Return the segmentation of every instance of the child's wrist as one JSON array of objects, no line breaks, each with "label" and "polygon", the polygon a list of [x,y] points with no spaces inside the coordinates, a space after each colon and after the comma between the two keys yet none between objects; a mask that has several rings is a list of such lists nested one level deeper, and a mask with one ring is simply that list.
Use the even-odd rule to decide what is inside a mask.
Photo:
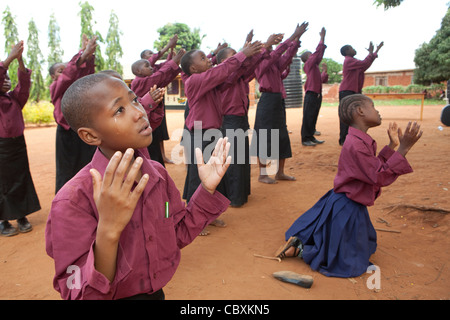
[{"label": "child's wrist", "polygon": [[212,195],[215,193],[216,188],[212,189],[209,188],[205,186],[206,185],[202,182],[201,184],[204,189]]}]

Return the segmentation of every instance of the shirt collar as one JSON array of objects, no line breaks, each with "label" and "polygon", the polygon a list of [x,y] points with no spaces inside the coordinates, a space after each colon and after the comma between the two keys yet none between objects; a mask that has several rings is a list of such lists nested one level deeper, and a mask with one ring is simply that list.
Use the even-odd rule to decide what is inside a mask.
[{"label": "shirt collar", "polygon": [[364,132],[358,129],[354,128],[350,126],[348,131],[348,135],[349,134],[353,135],[362,140],[367,144],[370,145],[372,145],[375,141],[371,136]]}]

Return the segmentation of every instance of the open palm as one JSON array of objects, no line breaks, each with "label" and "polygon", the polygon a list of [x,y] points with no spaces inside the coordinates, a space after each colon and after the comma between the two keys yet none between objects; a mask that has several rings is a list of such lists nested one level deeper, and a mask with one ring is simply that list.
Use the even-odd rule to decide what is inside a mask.
[{"label": "open palm", "polygon": [[212,194],[215,190],[217,186],[220,182],[231,162],[231,156],[228,155],[230,148],[230,143],[228,143],[228,138],[220,138],[217,143],[213,152],[208,162],[205,165],[203,158],[202,151],[198,148],[195,149],[199,177],[203,186],[206,190]]}]

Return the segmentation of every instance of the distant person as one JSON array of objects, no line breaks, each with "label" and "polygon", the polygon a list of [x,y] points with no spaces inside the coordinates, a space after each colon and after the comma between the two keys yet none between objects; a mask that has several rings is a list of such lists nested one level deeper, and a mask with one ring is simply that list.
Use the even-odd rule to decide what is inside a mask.
[{"label": "distant person", "polygon": [[[180,49],[177,54],[167,61],[155,72],[149,60],[143,59],[137,60],[132,66],[132,73],[136,76],[131,83],[131,88],[140,99],[144,95],[155,85],[159,88],[164,88],[170,84],[177,76],[181,70],[179,66],[182,57],[185,53],[185,49]],[[154,131],[154,139],[148,147],[148,150],[152,160],[158,161],[161,165],[165,166],[163,151],[164,151],[161,145],[161,141],[163,141],[167,127],[165,123],[165,107],[164,109],[164,117],[161,125]],[[164,100],[160,102],[164,107]]]},{"label": "distant person", "polygon": [[381,193],[381,188],[390,185],[401,175],[413,172],[405,156],[423,134],[418,123],[408,124],[404,133],[398,128],[396,123],[390,124],[387,131],[390,143],[382,149],[377,157],[377,144],[367,133],[368,129],[379,126],[381,122],[381,118],[371,99],[361,94],[355,94],[343,98],[339,106],[339,115],[341,120],[349,126],[348,136],[342,148],[338,165],[338,171],[334,180],[334,188],[329,191],[311,208],[300,216],[285,233],[287,242],[274,254],[280,258],[291,257],[300,257],[315,270],[327,276],[338,277],[356,277],[366,272],[370,264],[369,258],[377,249],[377,235],[370,219],[367,207],[372,206]]},{"label": "distant person", "polygon": [[[154,72],[158,71],[162,66],[173,58],[173,53],[176,47],[178,39],[178,35],[176,33],[168,42],[166,46],[156,53],[154,53],[150,50],[147,49],[141,52],[141,59],[147,59]],[[164,117],[160,126],[154,130],[153,135],[153,141],[151,146],[149,146],[149,150],[152,149],[156,149],[159,143],[160,152],[152,151],[155,157],[160,157],[163,163],[173,164],[174,162],[166,156],[165,152],[164,141],[171,139],[168,132],[166,116],[166,109],[163,102]],[[166,52],[169,52],[165,62],[157,64],[155,63],[162,58]]]},{"label": "distant person", "polygon": [[323,69],[322,73],[320,72],[319,65],[322,60],[326,48],[325,41],[326,30],[322,27],[320,34],[320,41],[314,53],[307,51],[302,54],[301,58],[304,64],[304,70],[306,74],[305,93],[303,109],[303,115],[301,133],[302,144],[305,146],[314,146],[325,142],[322,140],[317,140],[314,135],[317,134],[316,125],[322,101],[322,83],[328,82],[327,64],[323,63],[322,65]]},{"label": "distant person", "polygon": [[67,63],[55,63],[49,68],[49,73],[53,81],[50,86],[50,92],[51,100],[54,106],[54,117],[57,124],[55,157],[56,163],[56,180],[55,193],[82,168],[91,161],[95,148],[83,142],[73,130],[71,130],[61,111],[61,101],[65,92],[70,85],[78,79],[95,72],[95,53],[97,45],[95,36],[90,40],[83,34],[82,43],[82,49]]},{"label": "distant person", "polygon": [[[28,232],[32,230],[32,226],[26,216],[41,209],[40,203],[34,185],[30,171],[26,143],[24,135],[24,122],[22,111],[29,97],[31,82],[30,78],[32,71],[26,68],[22,58],[24,43],[20,40],[11,50],[8,56],[0,65],[0,188],[1,192],[0,201],[0,236],[11,236],[16,235],[20,232]],[[10,65],[14,60],[18,60],[18,85],[11,91],[11,82],[7,72]],[[10,220],[17,220],[17,228],[11,225]]]},{"label": "distant person", "polygon": [[[222,101],[221,88],[230,76],[241,67],[246,60],[261,51],[262,47],[262,43],[256,41],[250,44],[246,44],[241,51],[225,60],[221,63],[214,67],[212,62],[202,50],[191,50],[184,55],[181,61],[181,65],[185,87],[185,92],[189,105],[189,112],[185,122],[188,133],[183,138],[183,143],[185,150],[188,163],[186,177],[184,186],[183,197],[189,203],[195,191],[201,183],[197,166],[194,160],[194,149],[199,148],[204,152],[211,144],[215,144],[221,134],[220,129],[222,125],[224,110]],[[223,179],[217,187],[218,191],[227,196],[225,184],[226,180]],[[226,227],[226,223],[222,219],[217,219],[210,224],[217,227]],[[204,230],[200,235],[208,235],[210,231]],[[204,154],[205,159],[209,158],[210,154]],[[207,134],[208,132],[217,134]]]},{"label": "distant person", "polygon": [[[282,38],[280,35],[271,35],[265,44],[263,50],[249,59],[236,71],[227,80],[227,84],[223,86],[221,93],[222,97],[223,112],[222,131],[225,136],[231,132],[228,137],[231,145],[230,154],[232,158],[232,162],[224,177],[226,181],[225,185],[227,189],[226,193],[232,207],[241,207],[246,203],[251,192],[251,174],[249,140],[247,133],[249,129],[248,115],[249,105],[249,82],[255,78],[255,69],[263,59],[271,57],[267,49],[280,42]],[[218,52],[216,56],[218,64],[235,55],[236,51],[230,47],[226,47]],[[253,30],[247,35],[245,43],[250,43],[253,38]]]},{"label": "distant person", "polygon": [[[293,34],[274,49],[270,48],[270,58],[262,61],[256,69],[256,77],[261,95],[257,106],[252,141],[252,148],[254,155],[258,158],[259,168],[259,174],[258,181],[262,183],[273,184],[277,183],[277,180],[283,180],[294,181],[295,177],[287,175],[284,171],[286,159],[291,158],[292,153],[289,135],[287,128],[286,112],[285,103],[286,93],[282,79],[289,74],[289,67],[300,46],[300,38],[307,29],[308,23],[305,22],[300,25],[297,24]],[[278,161],[278,167],[274,180],[269,176],[266,167],[272,159]],[[271,154],[272,145],[278,143],[277,157]],[[277,130],[278,134],[278,141],[272,141],[271,137],[273,130]],[[261,145],[265,145],[266,152],[262,151]],[[266,133],[266,139],[263,138],[262,132]]]},{"label": "distant person", "polygon": [[[353,57],[358,53],[352,46],[348,45],[343,46],[340,51],[345,58],[343,66],[343,79],[339,88],[339,102],[345,97],[352,94],[361,93],[363,88],[365,75],[364,72],[371,66],[373,62],[378,56],[378,52],[384,44],[383,41],[379,44],[374,52],[374,47],[371,41],[368,49],[369,53],[368,56],[363,60],[359,60]],[[342,146],[345,140],[345,138],[348,132],[348,125],[340,121],[340,131],[339,144]]]}]

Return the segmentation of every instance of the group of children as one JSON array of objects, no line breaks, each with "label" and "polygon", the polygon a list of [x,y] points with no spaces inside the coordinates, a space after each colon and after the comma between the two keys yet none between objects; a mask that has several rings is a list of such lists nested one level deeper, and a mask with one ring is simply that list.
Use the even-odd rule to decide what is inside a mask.
[{"label": "group of children", "polygon": [[[166,62],[157,65],[155,55],[146,56],[147,49],[133,66],[134,79],[130,89],[117,73],[109,71],[94,73],[96,38],[83,38],[83,48],[66,64],[56,64],[49,69],[54,81],[50,89],[58,125],[56,141],[57,175],[56,193],[48,218],[45,235],[47,253],[55,262],[54,286],[64,299],[164,299],[163,288],[173,276],[180,261],[180,250],[190,243],[210,225],[226,226],[218,217],[231,205],[242,206],[250,193],[250,166],[247,160],[239,164],[235,137],[226,137],[230,132],[248,129],[248,82],[256,77],[262,93],[256,113],[254,138],[261,140],[263,135],[269,151],[272,143],[277,145],[278,170],[274,180],[263,170],[272,156],[256,148],[260,171],[259,182],[275,183],[276,179],[296,180],[284,173],[285,160],[292,156],[286,121],[284,79],[289,72],[289,67],[300,46],[300,38],[307,29],[309,23],[297,24],[292,35],[283,42],[283,34],[272,34],[265,43],[253,40],[253,32],[249,33],[240,53],[224,44],[209,57],[199,50],[173,52],[177,41],[176,35],[165,49],[171,51]],[[387,129],[391,143],[376,156],[376,144],[367,133],[368,129],[381,124],[381,118],[370,99],[360,94],[354,94],[342,100],[339,106],[339,120],[349,126],[348,137],[343,145],[334,187],[310,210],[301,216],[286,233],[287,242],[275,254],[280,257],[301,256],[313,269],[332,276],[353,276],[364,271],[376,246],[376,234],[370,222],[367,209],[380,194],[381,188],[393,182],[398,176],[413,171],[404,157],[422,134],[418,124],[409,125],[404,133],[394,124]],[[28,98],[29,72],[20,61],[24,43],[19,43],[0,66],[2,89],[1,94],[0,163],[3,198],[0,203],[0,220],[22,219],[28,214],[40,209],[29,171],[23,134],[23,119],[18,114]],[[163,88],[181,72],[188,104],[185,125],[189,134],[183,138],[188,161],[183,199],[164,166],[159,141],[151,148],[154,130],[164,121]],[[19,59],[19,87],[10,93],[5,74],[12,59]],[[7,192],[14,192],[26,198],[17,203],[28,208],[13,208]],[[21,166],[11,157],[16,156],[16,144],[21,153]],[[245,159],[249,157],[249,142],[245,139]],[[272,141],[271,129],[280,134]],[[16,184],[28,192],[15,191]],[[210,135],[210,129],[221,134]],[[19,182],[17,172],[24,176]],[[354,226],[362,231],[354,233]]]}]

